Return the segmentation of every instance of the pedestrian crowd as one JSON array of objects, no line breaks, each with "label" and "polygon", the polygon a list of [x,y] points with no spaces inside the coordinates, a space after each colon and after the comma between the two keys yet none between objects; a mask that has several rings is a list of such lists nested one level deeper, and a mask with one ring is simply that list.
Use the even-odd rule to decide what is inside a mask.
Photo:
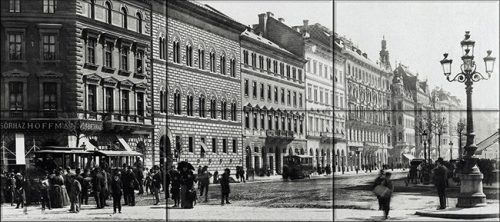
[{"label": "pedestrian crowd", "polygon": [[[171,198],[174,202],[173,208],[193,208],[195,204],[199,201],[201,202],[204,196],[204,202],[209,202],[208,195],[210,182],[210,178],[213,177],[212,184],[220,184],[220,193],[221,205],[230,204],[229,200],[230,188],[230,183],[235,181],[230,176],[230,169],[226,168],[221,176],[216,170],[213,174],[208,171],[208,166],[199,166],[196,175],[193,166],[187,162],[183,161],[178,163],[177,169],[173,168],[167,171],[166,184],[167,190],[170,186],[170,192]],[[237,180],[245,182],[244,172],[243,167],[237,167],[236,174]],[[197,189],[194,185],[197,184]]]},{"label": "pedestrian crowd", "polygon": [[95,200],[96,208],[101,209],[109,206],[107,201],[112,199],[113,203],[113,212],[121,213],[122,207],[122,195],[124,205],[132,207],[136,205],[136,195],[135,191],[138,190],[138,195],[144,195],[144,188],[146,188],[146,195],[149,193],[153,195],[155,201],[154,205],[158,205],[160,201],[159,193],[166,190],[168,192],[163,176],[163,166],[156,165],[151,169],[144,168],[139,158],[132,166],[123,163],[121,168],[111,168],[105,162],[100,165],[82,170],[78,167],[74,172],[68,167],[64,168],[57,166],[50,171],[41,169],[35,169],[34,172],[43,172],[39,174],[36,173],[30,174],[30,178],[26,178],[25,173],[19,172],[15,173],[2,170],[1,177],[0,203],[9,203],[17,208],[22,208],[26,205],[40,205],[43,212],[47,209],[69,207],[69,212],[73,213],[77,213],[81,210],[81,205],[89,205],[89,196]]}]

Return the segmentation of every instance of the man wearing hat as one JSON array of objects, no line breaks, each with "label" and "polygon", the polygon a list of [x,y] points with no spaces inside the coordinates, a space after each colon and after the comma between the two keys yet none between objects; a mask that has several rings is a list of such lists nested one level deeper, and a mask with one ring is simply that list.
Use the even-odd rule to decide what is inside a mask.
[{"label": "man wearing hat", "polygon": [[433,180],[438,192],[440,204],[440,208],[436,208],[439,210],[447,208],[446,207],[446,193],[447,179],[447,175],[448,171],[446,167],[443,166],[443,160],[440,156],[436,162],[437,166],[433,169],[433,176],[434,174]]},{"label": "man wearing hat", "polygon": [[16,209],[20,207],[18,206],[21,205],[21,208],[24,208],[24,192],[23,194],[24,189],[25,181],[21,173],[17,173],[16,176],[16,180],[15,184],[16,184],[15,188],[16,192],[16,202],[17,204]]}]

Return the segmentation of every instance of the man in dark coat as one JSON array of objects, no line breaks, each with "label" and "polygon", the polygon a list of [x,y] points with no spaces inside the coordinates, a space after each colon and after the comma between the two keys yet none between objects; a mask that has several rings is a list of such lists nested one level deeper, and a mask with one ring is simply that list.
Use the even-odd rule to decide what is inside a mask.
[{"label": "man in dark coat", "polygon": [[81,193],[80,205],[83,203],[85,203],[85,205],[88,205],[89,190],[91,187],[91,179],[90,174],[88,169],[86,169],[83,171],[85,172],[80,175],[81,177],[82,192]]},{"label": "man in dark coat", "polygon": [[447,176],[448,172],[447,168],[443,166],[443,160],[441,157],[436,161],[437,165],[433,170],[433,176],[434,174],[433,180],[438,192],[440,204],[439,210],[447,208],[446,207],[446,194]]},{"label": "man in dark coat", "polygon": [[69,178],[71,181],[71,186],[70,199],[71,203],[70,212],[77,213],[80,211],[80,203],[79,199],[81,191],[81,186],[80,182],[76,179],[76,175],[72,174]]},{"label": "man in dark coat", "polygon": [[112,180],[111,184],[111,188],[113,199],[113,210],[115,214],[116,212],[117,208],[120,214],[121,212],[121,203],[122,189],[123,187],[121,179],[121,173],[119,170],[115,170],[115,174]]},{"label": "man in dark coat", "polygon": [[179,172],[175,169],[172,169],[170,173],[171,180],[172,182],[172,186],[171,190],[172,198],[174,201],[174,206],[172,207],[176,207],[180,206],[180,189],[181,185],[180,180],[180,176]]},{"label": "man in dark coat", "polygon": [[130,206],[135,206],[135,200],[134,185],[138,183],[136,176],[133,171],[131,166],[128,166],[128,170],[126,174],[126,175],[123,176],[124,181],[123,179],[122,184],[123,182],[124,195],[127,200],[126,203]]},{"label": "man in dark coat", "polygon": [[161,187],[161,178],[160,171],[156,165],[153,169],[154,174],[153,175],[152,185],[154,192],[155,199],[156,201],[154,205],[158,205],[159,201],[159,194]]},{"label": "man in dark coat", "polygon": [[220,180],[221,192],[221,205],[224,205],[224,199],[226,204],[230,204],[229,200],[228,202],[228,198],[230,191],[229,179],[230,173],[230,171],[227,167],[224,171]]},{"label": "man in dark coat", "polygon": [[17,204],[16,209],[20,207],[18,206],[21,205],[21,208],[24,208],[24,200],[25,202],[24,195],[24,187],[26,182],[22,175],[19,173],[16,174],[17,177],[15,183],[16,198],[16,202]]},{"label": "man in dark coat", "polygon": [[93,178],[93,183],[94,195],[97,207],[98,208],[104,208],[104,203],[102,202],[101,195],[102,190],[103,192],[104,184],[104,177],[103,175],[97,167],[95,170],[95,175]]}]

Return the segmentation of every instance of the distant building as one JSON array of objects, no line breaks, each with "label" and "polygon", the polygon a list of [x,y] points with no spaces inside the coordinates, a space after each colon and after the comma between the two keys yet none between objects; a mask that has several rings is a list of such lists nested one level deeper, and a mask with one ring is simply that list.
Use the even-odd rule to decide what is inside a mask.
[{"label": "distant building", "polygon": [[[338,90],[345,91],[344,84],[340,83],[344,80],[343,73],[336,72],[334,81],[333,60],[333,38],[332,31],[317,23],[310,25],[308,20],[304,20],[302,26],[294,26],[294,28],[301,32],[304,38],[305,44],[305,57],[307,61],[305,68],[305,82],[306,86],[305,90],[307,130],[307,150],[306,155],[313,156],[313,165],[317,167],[324,167],[328,164],[332,168],[334,151],[333,146],[334,131],[333,126],[335,120],[340,130],[345,122],[340,116],[332,120],[334,103],[336,100],[340,105],[340,99],[334,100],[334,82],[339,86]],[[344,134],[337,129],[336,136]],[[342,142],[335,145],[342,146]],[[343,98],[343,91],[341,94]],[[345,147],[345,140],[343,144]]]},{"label": "distant building", "polygon": [[[241,57],[237,64],[241,67],[241,94],[243,109],[243,145],[245,152],[245,169],[255,169],[257,174],[260,169],[269,169],[272,174],[276,173],[281,174],[283,166],[283,157],[287,155],[307,155],[305,124],[305,114],[304,85],[305,75],[302,68],[304,64],[302,38],[301,34],[274,17],[271,12],[258,14],[259,23],[240,34]],[[287,35],[289,38],[280,38]]]}]

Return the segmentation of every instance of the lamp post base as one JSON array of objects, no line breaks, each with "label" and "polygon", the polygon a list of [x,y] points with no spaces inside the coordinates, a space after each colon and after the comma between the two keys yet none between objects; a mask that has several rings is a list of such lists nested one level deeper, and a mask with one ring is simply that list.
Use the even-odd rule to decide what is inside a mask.
[{"label": "lamp post base", "polygon": [[483,174],[479,172],[473,172],[465,174],[459,174],[460,179],[461,183],[460,188],[460,193],[458,196],[458,202],[456,206],[458,208],[466,208],[486,206],[486,196],[483,192],[483,188],[482,184]]}]

